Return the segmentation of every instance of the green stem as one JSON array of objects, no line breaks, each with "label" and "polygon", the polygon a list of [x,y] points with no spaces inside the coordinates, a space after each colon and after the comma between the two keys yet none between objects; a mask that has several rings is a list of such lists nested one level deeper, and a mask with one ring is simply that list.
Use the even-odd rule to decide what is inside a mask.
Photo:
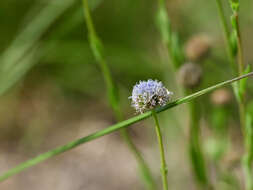
[{"label": "green stem", "polygon": [[[190,111],[191,122],[190,131],[191,129],[190,140],[190,156],[192,163],[193,167],[193,171],[195,174],[197,181],[202,185],[208,185],[208,179],[206,175],[206,171],[205,167],[204,160],[200,147],[198,138],[199,134],[198,130],[195,130],[199,128],[198,118],[197,120],[196,118],[195,109],[194,112]],[[173,67],[175,71],[181,64],[182,66],[182,59],[179,60],[175,58],[178,56],[174,53],[176,48],[174,43],[172,43],[173,37],[173,33],[169,24],[169,20],[168,15],[166,8],[165,2],[162,0],[160,0],[159,3],[158,17],[160,22],[159,21],[159,26],[162,40],[165,45],[166,45]],[[194,128],[194,133],[191,132]]]},{"label": "green stem", "polygon": [[[87,0],[83,0],[84,15],[89,34],[90,44],[94,55],[101,68],[106,85],[108,94],[109,102],[113,110],[114,114],[118,121],[122,121],[123,119],[122,113],[120,109],[117,89],[114,83],[109,69],[104,56],[103,53],[103,45],[101,41],[99,39],[96,33],[92,20],[89,9]],[[149,190],[155,190],[155,183],[150,171],[150,170],[147,164],[144,160],[141,154],[137,148],[134,144],[128,133],[127,129],[121,129],[120,132],[122,138],[123,138],[131,152],[135,155],[135,158],[138,164],[139,169],[142,176],[146,185]]]},{"label": "green stem", "polygon": [[205,162],[200,143],[200,129],[199,120],[200,120],[196,102],[194,100],[189,103],[191,119],[190,124],[190,144],[189,148],[191,161],[192,163],[194,173],[195,171],[195,176],[201,188],[204,188],[209,186],[208,177],[207,179]]},{"label": "green stem", "polygon": [[[175,52],[177,50],[178,52],[178,47],[173,47],[176,45],[175,42],[173,44],[173,40],[175,40],[175,36],[176,34],[172,32],[168,15],[165,2],[164,0],[159,0],[158,5],[157,20],[158,18],[158,27],[160,31],[162,41],[165,45],[168,51],[169,56],[174,70],[180,66],[182,61],[178,60],[177,56]],[[181,55],[181,52],[180,53]]]},{"label": "green stem", "polygon": [[236,67],[235,66],[235,64],[233,52],[233,48],[230,42],[230,34],[228,25],[226,21],[225,16],[224,10],[222,5],[221,0],[216,0],[216,2],[218,9],[220,20],[222,24],[223,29],[225,38],[226,39],[227,49],[228,54],[230,63],[232,68]]},{"label": "green stem", "polygon": [[[252,151],[251,149],[252,147],[247,145],[247,141],[251,141],[251,136],[247,134],[246,117],[247,111],[246,113],[245,104],[245,93],[244,91],[242,95],[241,93],[241,98],[238,103],[239,104],[239,108],[240,124],[241,126],[244,139],[245,152],[244,155],[242,162],[242,166],[244,171],[246,187],[246,190],[253,190],[253,186],[252,182],[253,178],[252,173],[252,160],[250,155]],[[233,15],[234,17],[235,24],[234,28],[236,32],[237,41],[238,53],[237,57],[238,59],[238,71],[240,77],[243,74],[244,70],[244,63],[242,45],[241,34],[239,24],[239,20],[238,13],[236,10]],[[237,87],[240,88],[240,87],[241,86]]]},{"label": "green stem", "polygon": [[[241,35],[240,31],[238,14],[239,6],[239,2],[237,2],[238,4],[237,3],[238,8],[233,7],[232,3],[231,6],[233,10],[232,21],[232,26],[234,30],[236,33],[237,42],[237,46],[238,52],[237,51],[238,65],[238,70],[239,76],[243,75],[244,69],[244,64],[243,55],[242,44]],[[253,178],[251,164],[252,166],[252,160],[250,155],[252,151],[252,147],[248,148],[249,147],[245,144],[245,151],[244,158],[242,162],[242,166],[244,169],[244,171],[246,179],[246,190],[253,190],[253,186],[252,182]],[[244,138],[244,143],[245,141],[246,143],[248,139],[246,132],[246,113],[247,115],[245,108],[245,92],[242,93],[244,94],[240,94],[240,98],[238,102],[239,110],[240,123],[242,130],[242,131]],[[229,40],[229,31],[225,20],[224,13],[220,0],[216,0],[219,10],[220,16],[222,21],[225,34],[227,41]],[[228,43],[228,46],[230,50],[232,49],[231,44],[232,43]],[[235,58],[233,54],[232,55],[233,60],[232,60],[234,63]],[[240,87],[238,84],[237,91],[240,91]]]},{"label": "green stem", "polygon": [[246,188],[244,189],[249,190],[253,190],[253,184],[252,171],[251,167],[252,169],[252,160],[249,159],[249,154],[247,153],[245,153],[244,158],[242,162],[243,169],[246,181],[245,179],[246,186],[245,184]]},{"label": "green stem", "polygon": [[[246,186],[246,190],[253,190],[253,184],[252,165],[252,160],[251,156],[250,156],[253,150],[252,151],[252,146],[248,146],[246,141],[251,141],[251,136],[247,134],[246,117],[247,111],[246,113],[245,104],[245,92],[243,92],[243,93],[239,102],[238,101],[239,106],[240,126],[241,124],[242,132],[244,137],[244,141],[245,151],[242,163],[242,166],[244,170],[245,180]],[[243,75],[245,65],[244,64],[243,54],[242,45],[241,34],[239,24],[238,12],[234,12],[235,23],[236,22],[235,28],[237,37],[238,57],[238,70],[239,76]]]},{"label": "green stem", "polygon": [[236,31],[237,39],[238,55],[238,67],[239,75],[242,75],[244,71],[244,63],[243,54],[242,45],[241,34],[239,26],[239,22],[238,13],[236,13],[238,12],[234,13],[236,24]]},{"label": "green stem", "polygon": [[[91,141],[119,130],[127,127],[131,125],[147,118],[151,116],[152,115],[151,111],[149,111],[139,115],[123,121],[113,125],[107,128],[91,134],[87,136],[73,141],[67,144],[54,149],[40,155],[27,161],[22,163],[14,168],[11,169],[7,171],[7,172],[0,176],[0,182],[5,180],[14,175],[19,173],[25,169],[26,169],[38,164],[43,161],[67,151],[72,149],[80,145]],[[249,73],[233,79],[225,81],[202,90],[185,97],[176,100],[162,107],[160,107],[154,110],[157,113],[159,113],[177,106],[191,101],[201,96],[214,90],[242,79],[251,76],[253,76],[253,72]]]},{"label": "green stem", "polygon": [[246,181],[246,190],[252,190],[253,188],[252,168],[253,154],[253,132],[252,123],[253,123],[252,119],[251,114],[247,112],[245,126],[245,134],[246,136],[244,138],[245,147],[245,151],[242,162],[243,170],[245,175]]},{"label": "green stem", "polygon": [[90,43],[91,48],[95,57],[101,68],[104,79],[106,83],[107,88],[109,91],[109,96],[112,89],[114,89],[114,85],[112,80],[110,71],[105,60],[103,53],[103,45],[99,38],[98,37],[95,30],[90,13],[88,4],[87,0],[83,0],[84,15],[88,31],[88,32]]},{"label": "green stem", "polygon": [[166,161],[165,157],[164,148],[162,137],[161,131],[157,116],[156,111],[152,110],[152,115],[154,119],[155,123],[156,131],[159,147],[160,153],[161,169],[162,178],[163,184],[163,188],[164,190],[168,190],[167,173],[167,168]]}]

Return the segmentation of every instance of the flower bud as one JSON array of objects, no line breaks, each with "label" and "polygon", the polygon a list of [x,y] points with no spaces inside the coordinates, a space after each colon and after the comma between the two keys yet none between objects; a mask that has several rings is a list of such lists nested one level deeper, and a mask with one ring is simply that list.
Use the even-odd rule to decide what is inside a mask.
[{"label": "flower bud", "polygon": [[198,35],[194,36],[186,43],[185,48],[185,53],[187,58],[191,61],[197,61],[203,58],[208,54],[210,47],[210,40],[208,36],[201,34],[203,35]]},{"label": "flower bud", "polygon": [[228,89],[224,88],[216,90],[211,94],[211,102],[215,105],[225,105],[230,103],[232,99],[232,95],[230,91]]},{"label": "flower bud", "polygon": [[178,77],[179,83],[183,85],[186,88],[192,89],[196,87],[200,84],[202,77],[202,69],[199,65],[192,63],[187,63],[180,67],[180,68],[178,72]]}]

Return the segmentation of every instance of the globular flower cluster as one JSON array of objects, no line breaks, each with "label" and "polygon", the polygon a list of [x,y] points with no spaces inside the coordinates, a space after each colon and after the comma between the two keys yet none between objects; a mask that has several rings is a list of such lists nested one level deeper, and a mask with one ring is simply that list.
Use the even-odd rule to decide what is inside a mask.
[{"label": "globular flower cluster", "polygon": [[143,113],[143,112],[154,108],[157,106],[164,106],[170,100],[173,93],[169,91],[164,87],[163,83],[156,80],[152,80],[150,79],[146,81],[141,81],[138,83],[133,87],[132,96],[128,97],[132,100],[132,107],[134,107],[135,108],[137,112]]}]

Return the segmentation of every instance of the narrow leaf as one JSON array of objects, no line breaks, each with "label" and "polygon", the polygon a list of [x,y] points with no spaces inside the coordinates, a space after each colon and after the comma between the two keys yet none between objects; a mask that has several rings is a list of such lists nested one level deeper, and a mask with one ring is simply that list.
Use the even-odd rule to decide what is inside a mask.
[{"label": "narrow leaf", "polygon": [[[27,161],[22,163],[16,167],[7,171],[7,172],[0,176],[0,182],[5,180],[14,175],[19,173],[25,169],[29,168],[40,163],[41,162],[50,158],[57,155],[72,149],[80,145],[88,142],[94,140],[103,136],[119,130],[133,124],[145,119],[151,116],[151,111],[149,111],[139,115],[123,121],[113,125],[107,128],[94,133],[87,136],[71,142],[67,144],[49,151]],[[172,108],[181,104],[186,103],[196,98],[214,90],[242,79],[253,75],[253,72],[235,78],[215,85],[202,90],[185,97],[176,100],[162,107],[157,108],[155,109],[156,113],[159,113]]]}]

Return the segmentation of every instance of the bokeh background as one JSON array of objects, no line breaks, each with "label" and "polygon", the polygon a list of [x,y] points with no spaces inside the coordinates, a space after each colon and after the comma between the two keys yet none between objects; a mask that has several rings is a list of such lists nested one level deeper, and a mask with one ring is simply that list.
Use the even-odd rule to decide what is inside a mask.
[{"label": "bokeh background", "polygon": [[[0,174],[22,162],[39,154],[78,138],[107,127],[116,122],[107,100],[103,78],[89,45],[81,0],[2,0],[0,4],[0,144]],[[162,80],[166,87],[174,93],[174,99],[183,96],[178,80],[178,74],[172,68],[166,48],[161,41],[156,20],[157,0],[90,0],[91,12],[97,32],[104,43],[107,61],[120,91],[121,106],[125,119],[134,116],[135,112],[131,107],[129,98],[133,86],[137,81],[151,78]],[[113,133],[39,164],[1,183],[0,190],[25,190],[29,189],[46,190],[138,190],[145,189],[139,178],[135,160],[120,137],[118,133]],[[200,108],[203,149],[209,170],[209,176],[218,189],[236,189],[243,184],[240,160],[243,150],[236,101],[232,93],[232,87],[224,89],[229,100],[226,106],[217,104],[217,99],[224,98],[222,93],[204,95],[197,100]],[[197,88],[201,89],[233,77],[228,60],[224,39],[215,1],[191,0],[167,0],[167,7],[173,30],[178,32],[182,46],[187,46],[193,37],[204,36],[207,40],[208,54],[197,63],[203,68],[202,84]],[[168,168],[169,189],[196,189],[188,154],[188,135],[189,117],[187,106],[183,105],[158,115],[164,132]],[[143,154],[155,177],[157,184],[161,184],[159,170],[159,157],[152,118],[129,127],[132,138]],[[240,17],[245,61],[251,65],[253,59],[252,49],[253,19],[253,0],[241,1]],[[226,142],[214,140],[216,132],[220,128],[226,130]],[[220,169],[229,173],[224,180],[218,180],[217,159],[221,165]],[[231,12],[228,3],[224,0],[227,21]],[[248,99],[252,98],[253,88],[249,81],[248,90]],[[217,142],[222,143],[218,147]]]}]

